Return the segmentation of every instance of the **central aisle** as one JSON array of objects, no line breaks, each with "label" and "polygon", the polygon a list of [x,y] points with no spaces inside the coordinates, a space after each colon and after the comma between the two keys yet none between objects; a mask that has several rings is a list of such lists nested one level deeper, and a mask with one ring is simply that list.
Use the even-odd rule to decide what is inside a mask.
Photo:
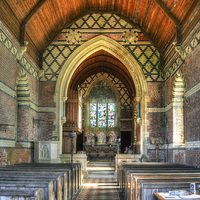
[{"label": "central aisle", "polygon": [[115,178],[88,178],[83,180],[83,187],[78,197],[77,196],[77,200],[111,200],[109,199],[116,200],[120,200],[120,198],[118,194],[118,190],[119,186],[118,186]]}]

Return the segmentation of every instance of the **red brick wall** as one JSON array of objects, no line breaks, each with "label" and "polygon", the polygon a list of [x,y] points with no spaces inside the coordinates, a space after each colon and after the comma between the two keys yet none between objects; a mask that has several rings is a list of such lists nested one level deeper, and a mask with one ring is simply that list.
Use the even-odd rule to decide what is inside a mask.
[{"label": "red brick wall", "polygon": [[200,143],[200,92],[197,93],[188,99],[185,103],[184,107],[185,123],[185,131],[186,135],[185,139],[188,140],[192,140]]},{"label": "red brick wall", "polygon": [[12,98],[0,91],[0,124],[8,124],[12,126],[6,126],[6,131],[1,131],[0,133],[0,137],[12,139],[15,139],[15,135],[16,117],[16,101]]},{"label": "red brick wall", "polygon": [[[16,126],[16,116],[17,104],[16,100],[7,94],[0,91],[0,124],[8,124],[12,126],[6,126],[6,131],[0,131],[0,137],[9,139],[4,141],[10,142],[9,138],[10,139],[15,139],[16,131],[17,127]],[[23,69],[11,53],[0,43],[0,80],[4,83],[9,87],[15,90],[19,72]],[[33,128],[33,117],[38,119],[37,112],[29,108],[23,108],[19,107],[18,125],[19,129],[18,130],[18,134],[20,141],[30,141],[37,140],[37,128]],[[9,147],[5,146],[1,146],[0,153],[0,165],[12,164],[16,163],[25,162],[31,162],[32,152],[31,154],[32,149],[28,149],[21,147]],[[33,76],[26,72],[28,78],[30,91],[30,99],[34,104],[38,105],[38,95],[39,83]]]},{"label": "red brick wall", "polygon": [[191,53],[185,61],[182,67],[181,66],[181,70],[184,75],[186,81],[187,87],[188,89],[194,85],[198,82],[200,81],[200,49],[200,45],[198,45],[195,50]]},{"label": "red brick wall", "polygon": [[34,123],[33,122],[33,118],[36,119],[38,118],[38,114],[33,110],[29,108],[25,107],[19,107],[18,110],[18,126],[17,141],[37,141],[38,137],[37,133],[38,127],[38,125]]},{"label": "red brick wall", "polygon": [[0,68],[0,80],[2,81],[14,89],[15,89],[16,80],[18,76],[18,72],[21,68],[19,64],[17,62],[13,55],[0,43]]},{"label": "red brick wall", "polygon": [[55,90],[56,82],[40,82],[39,85],[39,106],[56,106],[55,102],[54,101]]},{"label": "red brick wall", "polygon": [[147,106],[152,107],[159,107],[163,106],[163,98],[164,90],[163,92],[164,88],[163,83],[159,82],[148,82],[148,91],[150,99],[147,105]]},{"label": "red brick wall", "polygon": [[166,129],[165,127],[167,141],[168,143],[172,143],[173,141],[173,110],[171,109],[165,113],[166,117],[165,119],[165,123]]},{"label": "red brick wall", "polygon": [[[56,117],[55,113],[38,113],[38,118],[42,120],[38,126],[38,140],[41,141],[47,141],[51,140],[52,135],[55,130],[55,128],[54,121]],[[53,107],[51,106],[56,106],[56,102],[55,104],[54,99],[55,92],[56,82],[40,82],[39,85],[39,106],[47,106]]]},{"label": "red brick wall", "polygon": [[31,151],[33,150],[29,149],[0,149],[0,166],[16,164],[23,163],[30,163],[31,161],[31,153],[32,155]]},{"label": "red brick wall", "polygon": [[147,130],[149,133],[149,135],[148,142],[151,143],[151,137],[162,137],[163,141],[164,141],[165,126],[164,125],[164,113],[159,113],[161,114],[155,113],[156,114],[151,113],[153,114],[148,114],[147,120],[148,118],[149,122],[149,125],[147,126]]},{"label": "red brick wall", "polygon": [[[193,142],[194,145],[184,148],[169,149],[168,154],[168,162],[175,163],[188,164],[186,165],[196,166],[200,167],[200,163],[199,158],[200,154],[200,150],[197,146],[195,149],[195,144],[200,144],[200,119],[199,115],[200,111],[200,91],[187,98],[184,102],[184,121],[185,125],[184,126],[185,138],[186,142]],[[186,82],[186,92],[197,84],[200,80],[200,44],[188,57],[184,62],[180,69]],[[168,142],[172,144],[173,140],[173,110],[171,109],[166,112],[167,123],[166,126],[166,135],[168,139]],[[174,83],[175,75],[169,78],[166,82],[165,89],[165,106],[172,103],[172,94]]]},{"label": "red brick wall", "polygon": [[43,120],[43,122],[42,120],[38,126],[38,141],[47,141],[51,140],[52,135],[55,130],[54,120],[56,116],[55,117],[55,113],[39,113],[38,115],[39,119]]}]

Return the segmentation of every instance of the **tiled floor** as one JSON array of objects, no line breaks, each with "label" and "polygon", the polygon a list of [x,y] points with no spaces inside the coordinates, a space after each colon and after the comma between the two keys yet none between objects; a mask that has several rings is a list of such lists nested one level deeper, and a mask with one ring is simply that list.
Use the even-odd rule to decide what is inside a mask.
[{"label": "tiled floor", "polygon": [[94,178],[88,178],[83,180],[83,187],[77,199],[78,200],[116,200],[120,200],[120,198],[117,191],[118,187],[116,181],[116,179],[108,178],[109,179],[100,178],[102,179]]}]

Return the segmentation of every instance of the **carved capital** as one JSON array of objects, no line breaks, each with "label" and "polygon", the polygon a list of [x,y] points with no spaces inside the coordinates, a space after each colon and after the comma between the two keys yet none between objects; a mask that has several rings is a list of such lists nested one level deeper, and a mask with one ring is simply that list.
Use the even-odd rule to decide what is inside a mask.
[{"label": "carved capital", "polygon": [[63,97],[61,98],[63,102],[66,102],[68,98],[69,97]]},{"label": "carved capital", "polygon": [[62,127],[63,125],[66,121],[66,116],[61,116],[61,123]]},{"label": "carved capital", "polygon": [[38,75],[39,77],[40,78],[44,76],[44,69],[40,70],[39,71]]},{"label": "carved capital", "polygon": [[137,123],[141,125],[142,123],[142,118],[141,117],[137,117]]},{"label": "carved capital", "polygon": [[138,103],[141,101],[141,97],[139,95],[138,97],[134,97],[134,101]]}]

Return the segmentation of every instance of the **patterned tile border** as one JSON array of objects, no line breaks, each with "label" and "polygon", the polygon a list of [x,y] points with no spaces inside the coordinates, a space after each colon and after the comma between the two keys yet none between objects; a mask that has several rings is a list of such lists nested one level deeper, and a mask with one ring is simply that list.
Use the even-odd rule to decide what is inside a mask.
[{"label": "patterned tile border", "polygon": [[4,45],[7,50],[16,58],[21,66],[30,74],[38,81],[39,81],[38,73],[31,63],[23,56],[20,56],[19,54],[19,50],[9,37],[5,32],[7,31],[3,31],[2,28],[3,27],[5,28],[1,21],[0,22],[0,43]]},{"label": "patterned tile border", "polygon": [[178,56],[178,57],[169,68],[165,69],[164,74],[165,72],[165,80],[166,80],[175,73],[177,72],[182,65],[184,61],[195,49],[200,43],[200,29],[197,33],[186,47],[185,46],[184,53],[183,58],[180,57],[182,56]]}]

